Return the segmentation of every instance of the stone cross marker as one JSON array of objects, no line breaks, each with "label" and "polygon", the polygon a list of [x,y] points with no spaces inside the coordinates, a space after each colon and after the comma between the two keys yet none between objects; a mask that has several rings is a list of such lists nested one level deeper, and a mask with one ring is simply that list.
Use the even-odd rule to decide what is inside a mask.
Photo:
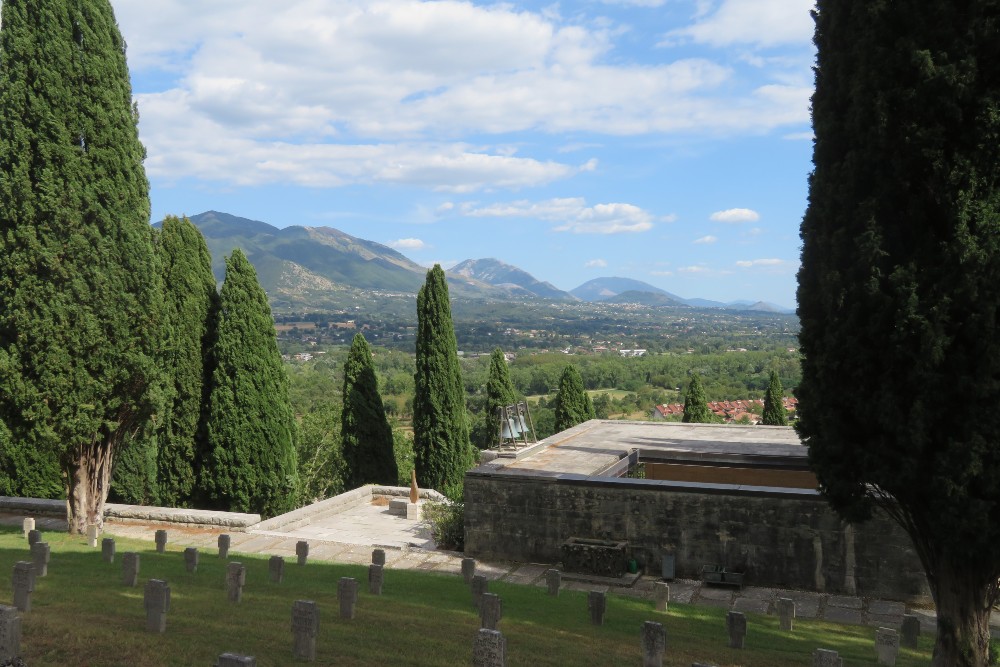
[{"label": "stone cross marker", "polygon": [[553,596],[558,596],[561,584],[561,572],[556,569],[548,569],[545,574],[548,595]]},{"label": "stone cross marker", "polygon": [[369,589],[370,594],[375,595],[382,595],[382,590],[384,579],[384,566],[373,562],[369,567],[368,575]]},{"label": "stone cross marker", "polygon": [[496,630],[480,629],[477,634],[473,647],[473,667],[506,667],[506,641],[501,632]]},{"label": "stone cross marker", "polygon": [[502,600],[498,595],[489,593],[484,593],[480,605],[480,612],[481,628],[492,630],[499,630],[499,624],[502,619]]},{"label": "stone cross marker", "polygon": [[28,539],[29,547],[35,543],[41,541],[42,538],[41,531],[33,529],[28,532]]},{"label": "stone cross marker", "polygon": [[220,534],[217,541],[218,549],[218,554],[220,558],[224,559],[228,558],[228,553],[230,548],[231,540],[230,535],[226,534]]},{"label": "stone cross marker", "polygon": [[48,543],[44,542],[37,542],[31,546],[31,555],[36,577],[43,577],[47,576],[47,568],[50,558],[50,547]]},{"label": "stone cross marker", "polygon": [[228,599],[232,602],[238,603],[241,602],[243,589],[245,583],[246,569],[241,563],[235,562],[229,562],[227,568],[226,579],[227,583]]},{"label": "stone cross marker", "polygon": [[670,592],[669,585],[665,582],[654,582],[654,600],[655,604],[654,609],[657,611],[664,612],[668,611]]},{"label": "stone cross marker", "polygon": [[20,614],[15,607],[0,605],[0,662],[12,660],[20,655],[21,621]]},{"label": "stone cross marker", "polygon": [[741,612],[730,611],[727,615],[727,627],[729,635],[729,648],[740,649],[744,648],[744,643],[747,630],[747,622],[745,614]]},{"label": "stone cross marker", "polygon": [[257,662],[255,656],[248,656],[231,653],[225,653],[220,655],[215,667],[257,667]]},{"label": "stone cross marker", "polygon": [[147,631],[157,633],[164,633],[166,629],[166,615],[169,610],[170,598],[170,588],[165,580],[151,579],[147,582],[144,592],[144,603],[147,621],[146,625]]},{"label": "stone cross marker", "polygon": [[386,562],[386,555],[384,549],[374,549],[372,553],[372,564],[384,566]]},{"label": "stone cross marker", "polygon": [[114,561],[116,549],[116,544],[114,538],[102,538],[102,558],[104,562],[113,563]]},{"label": "stone cross marker", "polygon": [[840,657],[837,651],[818,648],[813,652],[813,667],[842,667],[844,661]]},{"label": "stone cross marker", "polygon": [[796,609],[794,600],[787,598],[779,598],[776,605],[779,618],[780,628],[783,631],[792,631],[793,627],[794,619],[796,615]]},{"label": "stone cross marker", "polygon": [[316,637],[318,632],[319,618],[319,611],[315,602],[311,601],[298,600],[293,603],[291,625],[294,641],[293,654],[295,658],[314,661],[316,656]]},{"label": "stone cross marker", "polygon": [[901,630],[901,645],[908,648],[917,648],[918,640],[921,634],[921,628],[919,620],[916,615],[904,615]]},{"label": "stone cross marker", "polygon": [[592,623],[595,625],[603,625],[606,608],[606,596],[604,592],[598,591],[590,591],[588,595],[588,609],[590,613]]},{"label": "stone cross marker", "polygon": [[86,528],[86,532],[88,541],[88,546],[92,548],[96,548],[97,544],[97,540],[99,529],[97,524],[87,524]]},{"label": "stone cross marker", "polygon": [[641,638],[641,642],[643,653],[643,667],[662,667],[663,657],[666,645],[666,635],[665,630],[662,624],[650,621],[643,623]]},{"label": "stone cross marker", "polygon": [[488,585],[488,581],[484,575],[474,575],[471,580],[471,586],[472,602],[475,609],[479,610],[481,605],[482,597],[489,590]]},{"label": "stone cross marker", "polygon": [[155,531],[155,539],[156,549],[157,553],[164,553],[167,540],[167,531],[162,529]]},{"label": "stone cross marker", "polygon": [[273,583],[283,583],[284,569],[285,562],[283,557],[279,556],[271,556],[269,560],[269,567],[270,581]]},{"label": "stone cross marker", "polygon": [[186,569],[188,573],[193,573],[197,572],[199,561],[199,553],[197,548],[189,547],[184,550],[184,558]]},{"label": "stone cross marker", "polygon": [[461,562],[461,572],[466,584],[471,584],[473,578],[476,572],[476,562],[474,558],[463,558]]},{"label": "stone cross marker", "polygon": [[298,541],[296,545],[296,553],[298,561],[298,565],[303,566],[306,564],[309,552],[309,545],[307,541]]},{"label": "stone cross marker", "polygon": [[32,562],[20,561],[14,564],[13,573],[13,588],[14,606],[22,612],[27,612],[31,610],[31,595],[35,586],[35,572]]},{"label": "stone cross marker", "polygon": [[122,556],[122,577],[123,585],[129,587],[136,587],[138,580],[138,576],[140,568],[140,557],[138,553],[132,552],[125,552]]},{"label": "stone cross marker", "polygon": [[875,646],[878,664],[891,666],[895,665],[899,649],[899,635],[895,629],[879,628],[876,631]]},{"label": "stone cross marker", "polygon": [[24,536],[27,540],[28,535],[30,531],[35,530],[35,519],[31,517],[26,517],[28,518],[24,518],[22,524]]},{"label": "stone cross marker", "polygon": [[355,608],[358,597],[358,582],[355,578],[345,577],[340,577],[338,584],[338,589],[337,593],[340,610],[340,618],[349,620],[355,618]]}]

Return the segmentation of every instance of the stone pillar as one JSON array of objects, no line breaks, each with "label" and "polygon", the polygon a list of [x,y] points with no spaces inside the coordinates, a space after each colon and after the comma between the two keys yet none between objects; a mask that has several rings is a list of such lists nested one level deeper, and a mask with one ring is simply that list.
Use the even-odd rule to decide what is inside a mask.
[{"label": "stone pillar", "polygon": [[643,653],[643,667],[662,667],[664,653],[666,644],[666,634],[663,625],[655,622],[648,621],[643,623],[641,638],[641,642]]},{"label": "stone pillar", "polygon": [[155,538],[156,549],[157,553],[164,553],[167,540],[167,531],[162,529],[155,531]]},{"label": "stone pillar", "polygon": [[35,584],[35,572],[32,562],[20,561],[15,563],[13,570],[13,581],[12,579],[13,590],[14,606],[22,612],[27,612],[31,610],[31,593],[33,592]]},{"label": "stone pillar", "polygon": [[42,540],[41,531],[33,529],[28,532],[28,539],[29,547],[35,543]]},{"label": "stone pillar", "polygon": [[105,563],[113,563],[114,561],[116,550],[116,544],[114,538],[102,538],[102,558]]},{"label": "stone pillar", "polygon": [[245,567],[241,563],[235,562],[229,562],[227,568],[226,579],[227,583],[228,599],[232,602],[237,603],[241,602],[243,589],[245,583],[246,571]]},{"label": "stone pillar", "polygon": [[895,665],[899,649],[899,635],[896,630],[887,628],[879,628],[876,630],[875,643],[878,665],[886,665],[891,667]]},{"label": "stone pillar", "polygon": [[473,607],[478,610],[480,609],[483,595],[488,592],[488,580],[483,575],[474,575],[471,580],[471,590]]},{"label": "stone pillar", "polygon": [[558,597],[561,585],[561,572],[557,569],[547,569],[545,575],[548,595]]},{"label": "stone pillar", "polygon": [[31,555],[36,577],[43,577],[47,576],[47,568],[50,558],[50,545],[46,542],[37,542],[31,546]]},{"label": "stone pillar", "polygon": [[729,635],[729,648],[740,649],[744,648],[745,637],[747,632],[747,622],[745,614],[741,612],[730,611],[727,615],[727,627]]},{"label": "stone pillar", "polygon": [[136,587],[138,580],[138,576],[140,568],[140,554],[133,552],[124,552],[122,558],[122,581],[124,586],[131,587]]},{"label": "stone pillar", "polygon": [[358,599],[358,583],[355,578],[345,577],[340,577],[338,584],[337,594],[340,611],[340,618],[350,620],[355,619],[356,609],[356,603]]},{"label": "stone pillar", "polygon": [[669,586],[666,582],[654,582],[653,595],[654,593],[654,610],[661,612],[668,612],[670,592]]},{"label": "stone pillar", "polygon": [[372,553],[372,564],[384,566],[386,562],[386,555],[384,549],[374,549]]},{"label": "stone pillar", "polygon": [[501,632],[496,630],[480,629],[477,634],[473,648],[473,667],[506,667],[506,641]]},{"label": "stone pillar", "polygon": [[220,655],[215,667],[257,667],[257,662],[254,656],[247,656],[230,653],[225,653]]},{"label": "stone pillar", "polygon": [[199,562],[199,553],[197,548],[189,547],[184,549],[184,558],[186,569],[188,573],[195,573],[197,570]]},{"label": "stone pillar", "polygon": [[916,615],[904,615],[902,623],[900,642],[902,646],[913,649],[917,648],[919,638],[921,634],[921,627],[919,619]]},{"label": "stone pillar", "polygon": [[270,581],[273,583],[283,583],[284,569],[285,562],[283,557],[279,556],[271,556],[269,560],[269,569]]},{"label": "stone pillar", "polygon": [[146,612],[146,625],[147,631],[157,633],[164,633],[166,628],[166,615],[169,610],[170,596],[170,588],[165,580],[149,579],[146,585],[144,593],[144,604]]},{"label": "stone pillar", "polygon": [[838,652],[831,650],[818,648],[814,650],[813,657],[813,667],[843,667],[843,661],[839,656]]},{"label": "stone pillar", "polygon": [[369,566],[368,578],[370,595],[382,595],[382,590],[384,579],[384,566],[379,564],[374,563]]},{"label": "stone pillar", "polygon": [[461,572],[466,584],[471,584],[472,579],[475,575],[476,571],[476,562],[474,558],[463,558],[461,562]]},{"label": "stone pillar", "polygon": [[86,528],[86,532],[88,541],[88,546],[91,548],[96,548],[99,530],[97,524],[87,524]]},{"label": "stone pillar", "polygon": [[31,517],[24,518],[22,523],[23,531],[25,539],[27,539],[29,532],[35,530],[35,519]]},{"label": "stone pillar", "polygon": [[502,619],[502,600],[498,595],[489,593],[484,593],[481,600],[480,607],[480,612],[481,628],[492,630],[499,630],[499,623]]},{"label": "stone pillar", "polygon": [[591,618],[593,625],[603,625],[606,608],[606,596],[604,592],[598,591],[590,591],[588,594],[588,608]]},{"label": "stone pillar", "polygon": [[298,565],[303,566],[306,564],[309,552],[309,545],[307,541],[298,541],[296,545],[296,552]]},{"label": "stone pillar", "polygon": [[319,611],[315,602],[311,601],[298,600],[293,603],[291,627],[294,639],[293,652],[294,658],[310,661],[316,661],[316,637],[318,632],[319,616]]},{"label": "stone pillar", "polygon": [[231,537],[227,534],[220,534],[217,540],[218,552],[219,558],[225,559],[228,558],[228,554],[231,542]]},{"label": "stone pillar", "polygon": [[0,605],[0,662],[11,661],[19,656],[20,652],[21,624],[21,619],[17,608],[5,605]]},{"label": "stone pillar", "polygon": [[793,630],[794,621],[796,614],[796,609],[794,600],[787,598],[779,598],[776,603],[777,611],[779,617],[780,629],[783,631],[789,632]]}]

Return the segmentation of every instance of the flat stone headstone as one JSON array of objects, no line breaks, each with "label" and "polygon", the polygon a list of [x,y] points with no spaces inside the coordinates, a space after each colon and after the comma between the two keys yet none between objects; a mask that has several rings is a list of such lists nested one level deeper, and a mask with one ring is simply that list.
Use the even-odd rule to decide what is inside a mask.
[{"label": "flat stone headstone", "polygon": [[386,555],[384,549],[374,549],[372,553],[372,564],[384,566],[386,562]]},{"label": "flat stone headstone", "polygon": [[21,622],[20,613],[16,607],[0,605],[0,662],[11,660],[20,656]]},{"label": "flat stone headstone", "polygon": [[50,560],[51,553],[49,544],[46,542],[35,542],[31,547],[31,555],[36,577],[43,577],[47,576],[47,567]]},{"label": "flat stone headstone", "polygon": [[477,634],[473,647],[473,667],[506,667],[506,641],[501,632],[496,630],[480,629]]},{"label": "flat stone headstone", "polygon": [[107,563],[113,563],[114,561],[116,550],[116,544],[114,538],[102,538],[102,560]]},{"label": "flat stone headstone", "polygon": [[384,566],[373,562],[369,567],[368,575],[369,589],[369,593],[373,595],[382,595],[382,590],[384,579]]},{"label": "flat stone headstone", "polygon": [[33,563],[26,561],[19,561],[14,564],[12,581],[14,605],[20,612],[27,612],[31,610],[31,595],[35,586],[35,572]]},{"label": "flat stone headstone", "polygon": [[222,653],[219,657],[215,667],[257,667],[257,662],[255,656],[248,656],[231,653]]},{"label": "flat stone headstone", "polygon": [[296,544],[296,552],[298,565],[303,566],[306,564],[309,552],[309,543],[306,541],[298,541]]},{"label": "flat stone headstone", "polygon": [[558,597],[561,585],[561,572],[557,569],[547,569],[545,575],[548,595]]},{"label": "flat stone headstone", "polygon": [[666,646],[666,635],[665,630],[662,624],[650,621],[646,621],[643,625],[641,635],[641,644],[643,652],[643,667],[662,667],[664,653]]},{"label": "flat stone headstone", "polygon": [[223,559],[227,559],[231,543],[231,537],[227,534],[220,534],[217,539],[218,553],[219,557]]},{"label": "flat stone headstone", "polygon": [[463,558],[461,562],[461,569],[462,575],[466,584],[471,584],[472,580],[476,573],[476,562],[474,558]]},{"label": "flat stone headstone", "polygon": [[23,519],[22,525],[23,533],[26,540],[30,531],[35,530],[35,519],[31,517],[27,517]]},{"label": "flat stone headstone", "polygon": [[199,553],[197,548],[189,547],[184,549],[184,558],[186,569],[188,573],[193,573],[197,572],[199,561]]},{"label": "flat stone headstone", "polygon": [[293,654],[294,658],[315,661],[316,655],[316,637],[318,633],[319,619],[319,609],[314,601],[298,600],[293,603],[291,623],[291,629],[294,637]]},{"label": "flat stone headstone", "polygon": [[124,586],[133,587],[137,585],[140,566],[140,554],[133,552],[125,552],[122,556],[122,581]]},{"label": "flat stone headstone", "polygon": [[146,628],[148,632],[164,633],[166,629],[166,618],[170,603],[170,589],[166,580],[149,579],[144,590],[144,605],[146,613]]},{"label": "flat stone headstone", "polygon": [[502,600],[498,595],[490,593],[484,593],[481,600],[480,607],[480,612],[481,628],[493,630],[499,630],[499,624],[502,619]]},{"label": "flat stone headstone", "polygon": [[231,562],[227,564],[226,578],[228,599],[232,602],[237,603],[241,602],[243,590],[245,584],[246,572],[245,566],[238,562]]},{"label": "flat stone headstone", "polygon": [[488,581],[485,576],[479,575],[474,575],[471,580],[470,589],[471,587],[472,602],[475,609],[479,610],[481,605],[482,596],[489,591],[488,585]]},{"label": "flat stone headstone", "polygon": [[729,648],[740,649],[744,648],[745,637],[747,630],[747,622],[745,614],[741,612],[730,611],[727,615],[727,628],[729,636]]},{"label": "flat stone headstone", "polygon": [[655,582],[653,590],[654,598],[654,609],[657,611],[664,612],[668,611],[670,595],[670,589],[668,584],[664,582]]},{"label": "flat stone headstone", "polygon": [[358,599],[358,583],[357,579],[349,577],[341,577],[338,582],[337,594],[339,605],[341,618],[350,620],[355,618],[356,610],[356,603]]},{"label": "flat stone headstone", "polygon": [[160,530],[156,530],[154,538],[156,547],[156,551],[159,553],[164,553],[168,538],[167,531],[162,529],[158,529]]},{"label": "flat stone headstone", "polygon": [[695,662],[697,663],[692,663],[691,667],[715,667],[717,666],[707,663]]},{"label": "flat stone headstone", "polygon": [[588,609],[591,618],[591,622],[595,625],[603,625],[606,608],[606,596],[604,592],[600,591],[590,591],[588,594]]},{"label": "flat stone headstone", "polygon": [[99,532],[99,528],[97,524],[87,524],[86,528],[86,532],[88,541],[88,546],[92,548],[97,548],[97,541]]},{"label": "flat stone headstone", "polygon": [[270,581],[273,583],[283,583],[285,561],[283,557],[279,556],[271,556],[269,560],[269,569]]},{"label": "flat stone headstone", "polygon": [[28,532],[28,539],[29,547],[35,543],[42,540],[41,530],[33,529]]},{"label": "flat stone headstone", "polygon": [[915,615],[904,615],[901,628],[900,637],[900,642],[902,646],[907,648],[916,649],[918,644],[918,640],[921,634],[921,628],[919,618]]},{"label": "flat stone headstone", "polygon": [[876,630],[875,643],[878,665],[886,665],[891,667],[895,665],[899,650],[900,639],[897,630],[886,628],[879,628]]},{"label": "flat stone headstone", "polygon": [[843,661],[837,651],[819,648],[814,650],[813,655],[813,667],[843,667]]},{"label": "flat stone headstone", "polygon": [[796,615],[795,600],[788,598],[779,598],[776,603],[777,612],[779,619],[780,630],[788,632],[793,630],[794,620]]}]

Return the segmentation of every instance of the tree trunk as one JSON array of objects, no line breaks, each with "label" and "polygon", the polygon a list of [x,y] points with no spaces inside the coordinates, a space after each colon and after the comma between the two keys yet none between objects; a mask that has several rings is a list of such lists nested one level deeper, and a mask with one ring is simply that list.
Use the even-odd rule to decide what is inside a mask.
[{"label": "tree trunk", "polygon": [[995,585],[982,582],[982,573],[970,564],[964,567],[960,564],[945,563],[936,568],[935,576],[930,579],[937,612],[937,636],[932,663],[933,667],[987,667],[989,658],[990,631],[989,626],[990,611],[995,597]]},{"label": "tree trunk", "polygon": [[67,483],[67,520],[70,534],[86,534],[87,524],[96,524],[99,531],[103,529],[103,520],[104,506],[108,495],[113,464],[113,447],[110,441],[91,441],[67,453],[64,461]]}]

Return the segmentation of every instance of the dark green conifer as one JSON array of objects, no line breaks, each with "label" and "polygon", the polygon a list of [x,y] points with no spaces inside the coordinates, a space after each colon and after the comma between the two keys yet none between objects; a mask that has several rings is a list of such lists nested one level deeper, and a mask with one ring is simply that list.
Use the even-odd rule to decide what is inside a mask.
[{"label": "dark green conifer", "polygon": [[108,0],[3,0],[0,33],[0,416],[10,433],[0,457],[6,488],[17,493],[50,497],[67,493],[70,532],[83,532],[87,523],[103,524],[103,510],[115,461],[158,404],[155,355],[160,336],[159,308],[160,288],[151,238],[148,190],[125,56],[125,47]]},{"label": "dark green conifer", "polygon": [[782,385],[776,371],[771,371],[769,384],[765,394],[762,421],[763,425],[782,426],[787,425],[787,413],[784,406],[783,399],[784,398]]},{"label": "dark green conifer", "polygon": [[201,486],[212,506],[229,511],[250,512],[273,516],[293,508],[297,492],[296,429],[288,394],[288,382],[277,346],[274,324],[266,294],[260,287],[254,268],[238,248],[226,260],[226,277],[221,289],[217,336],[212,349],[213,371],[206,428],[208,452],[201,473]]},{"label": "dark green conifer", "polygon": [[563,431],[583,422],[595,418],[595,414],[592,403],[584,388],[583,382],[579,372],[573,365],[567,365],[560,378],[557,393],[554,399],[555,432]]},{"label": "dark green conifer", "polygon": [[393,446],[393,433],[387,418],[379,391],[370,346],[362,334],[358,333],[354,338],[344,368],[342,423],[341,427],[343,457],[346,465],[345,488],[352,489],[368,483],[396,485],[398,475]]},{"label": "dark green conifer", "polygon": [[682,421],[686,423],[710,423],[714,421],[713,415],[708,406],[706,396],[699,375],[693,374],[686,393]]}]

